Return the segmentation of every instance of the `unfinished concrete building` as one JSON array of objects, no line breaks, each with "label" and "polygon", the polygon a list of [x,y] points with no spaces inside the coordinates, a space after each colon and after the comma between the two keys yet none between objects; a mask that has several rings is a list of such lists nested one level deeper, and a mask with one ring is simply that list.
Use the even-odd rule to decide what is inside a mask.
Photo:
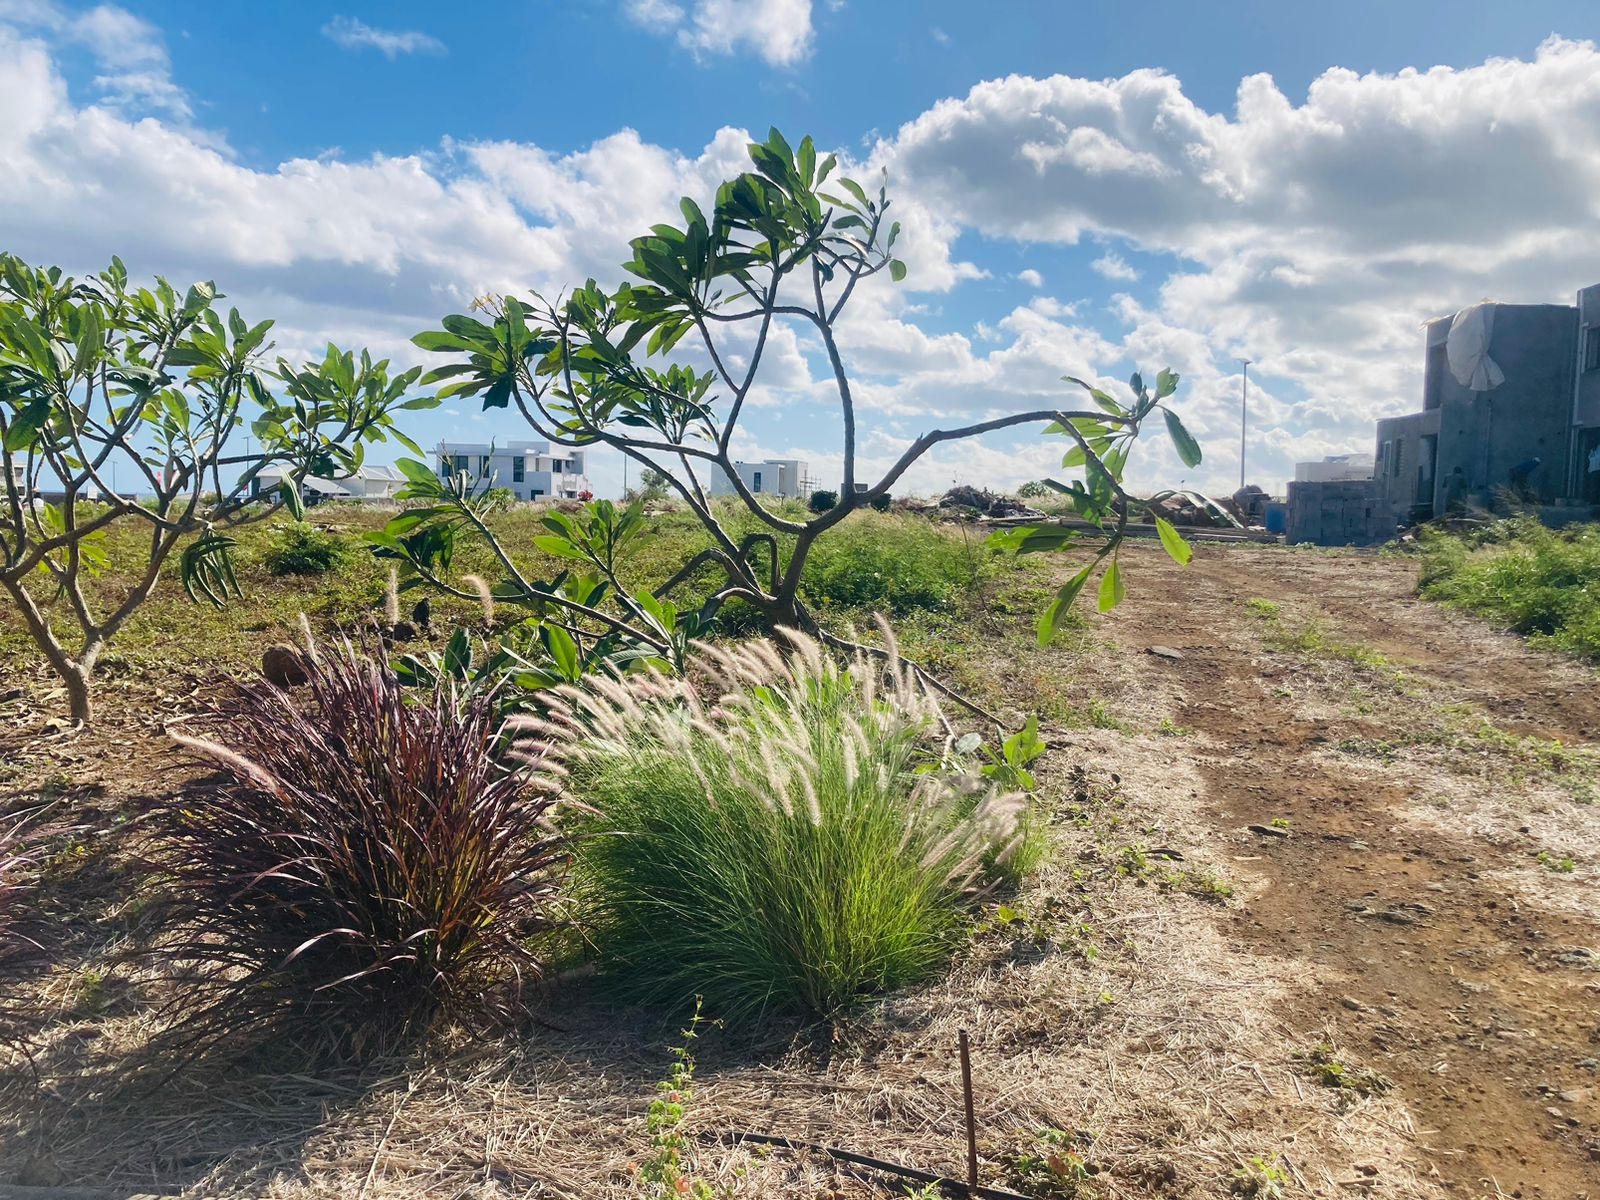
[{"label": "unfinished concrete building", "polygon": [[[1532,503],[1550,503],[1567,495],[1579,325],[1576,305],[1485,304],[1427,323],[1423,412],[1378,421],[1376,480],[1379,504],[1394,528],[1427,519],[1462,501],[1489,506],[1498,488],[1516,488]],[[1459,323],[1468,321],[1475,326],[1464,339]]]},{"label": "unfinished concrete building", "polygon": [[1366,518],[1360,483],[1290,485],[1289,539],[1333,544],[1359,544],[1386,541],[1396,530],[1467,503],[1492,508],[1504,490],[1543,510],[1579,517],[1600,502],[1600,284],[1579,291],[1575,305],[1482,303],[1426,324],[1423,411],[1377,421],[1375,473],[1370,485],[1371,518]]}]

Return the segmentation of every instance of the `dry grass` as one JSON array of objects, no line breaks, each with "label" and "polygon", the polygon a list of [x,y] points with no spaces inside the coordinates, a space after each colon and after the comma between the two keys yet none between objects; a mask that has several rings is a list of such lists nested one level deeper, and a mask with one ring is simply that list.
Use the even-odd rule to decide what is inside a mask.
[{"label": "dry grass", "polygon": [[[1088,789],[1059,763],[1044,785],[1073,819],[1057,826],[1057,854],[1041,878],[1011,904],[1040,912],[1051,895],[1090,926],[1101,953],[1088,961],[1070,936],[1047,946],[991,926],[940,985],[894,998],[838,1025],[752,1046],[711,1030],[702,1039],[696,1097],[687,1121],[696,1173],[734,1196],[883,1195],[826,1162],[725,1144],[719,1135],[738,1130],[782,1134],[959,1176],[963,1141],[956,1042],[960,1028],[972,1035],[980,1144],[988,1180],[1003,1181],[1006,1162],[1036,1149],[1040,1130],[1082,1133],[1092,1175],[1081,1196],[1225,1196],[1233,1170],[1256,1155],[1283,1161],[1311,1185],[1352,1178],[1351,1162],[1383,1162],[1382,1196],[1435,1196],[1402,1166],[1414,1135],[1401,1105],[1388,1099],[1355,1100],[1300,1079],[1293,1057],[1309,1039],[1269,1016],[1285,985],[1274,964],[1231,952],[1205,905],[1108,873],[1074,879],[1081,852],[1131,823],[1162,828],[1167,839],[1200,830],[1171,771],[1134,770],[1118,795],[1104,777]],[[40,995],[59,1014],[37,1059],[47,1081],[36,1111],[12,1113],[5,1131],[6,1162],[25,1163],[38,1180],[123,1188],[183,1188],[188,1195],[621,1197],[638,1195],[630,1169],[646,1153],[645,1112],[675,1036],[658,1015],[610,1008],[580,988],[560,994],[520,1041],[443,1040],[408,1057],[308,1078],[284,1045],[231,1062],[202,1063],[149,1091],[139,1052],[156,1034],[146,1007],[128,1002],[73,1020],[82,984],[60,968]],[[129,979],[136,993],[158,984]]]}]

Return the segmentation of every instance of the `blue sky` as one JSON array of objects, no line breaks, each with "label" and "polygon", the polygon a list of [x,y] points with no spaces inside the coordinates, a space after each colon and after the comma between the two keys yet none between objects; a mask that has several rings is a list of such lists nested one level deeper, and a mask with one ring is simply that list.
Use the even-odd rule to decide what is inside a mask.
[{"label": "blue sky", "polygon": [[[1600,67],[1593,0],[1526,0],[1518,5],[1357,0],[1326,6],[1256,2],[1036,3],[890,3],[879,0],[541,0],[520,4],[75,5],[61,0],[0,1],[0,246],[81,272],[120,252],[135,273],[214,278],[251,315],[277,316],[280,349],[306,354],[329,338],[413,360],[405,338],[484,291],[554,289],[594,273],[613,281],[628,238],[737,168],[745,130],[811,134],[864,171],[887,165],[906,220],[910,279],[865,297],[846,339],[868,403],[868,459],[885,462],[922,429],[1053,401],[1063,372],[1116,378],[1173,364],[1186,376],[1181,398],[1209,454],[1195,473],[1155,446],[1134,469],[1134,482],[1230,489],[1237,482],[1237,356],[1257,360],[1251,478],[1277,492],[1297,459],[1371,448],[1370,420],[1416,406],[1422,319],[1482,299],[1561,300],[1600,277]],[[829,392],[804,333],[790,331],[741,447],[750,455],[802,455],[824,483],[837,471]],[[922,491],[961,481],[1005,486],[1048,472],[1059,449],[1025,434],[949,450],[910,479]],[[417,421],[418,440],[525,437],[512,423],[458,407]],[[596,462],[602,492],[620,482],[617,463]]]}]

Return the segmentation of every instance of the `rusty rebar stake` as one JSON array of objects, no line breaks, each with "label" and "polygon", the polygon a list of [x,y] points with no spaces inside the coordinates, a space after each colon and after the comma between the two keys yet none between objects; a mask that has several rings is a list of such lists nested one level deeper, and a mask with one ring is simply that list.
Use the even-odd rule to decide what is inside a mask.
[{"label": "rusty rebar stake", "polygon": [[979,1196],[976,1133],[969,1039],[966,1031],[959,1030],[959,1049],[962,1078],[967,1148],[968,1195],[970,1200]]}]

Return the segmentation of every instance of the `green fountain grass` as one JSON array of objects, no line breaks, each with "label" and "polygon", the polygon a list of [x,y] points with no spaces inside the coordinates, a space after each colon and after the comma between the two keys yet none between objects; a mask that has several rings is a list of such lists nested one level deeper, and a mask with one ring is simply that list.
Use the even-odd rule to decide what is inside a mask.
[{"label": "green fountain grass", "polygon": [[926,978],[947,962],[968,928],[967,905],[974,887],[1004,881],[1036,859],[1037,836],[1022,798],[1002,795],[980,776],[948,769],[937,749],[937,709],[911,678],[891,668],[891,686],[878,688],[879,663],[843,670],[807,642],[783,657],[764,643],[718,656],[718,676],[697,689],[620,687],[600,698],[580,700],[571,720],[585,730],[566,751],[575,794],[599,811],[579,852],[578,877],[603,971],[636,999],[672,1005],[703,996],[708,1010],[741,1025],[771,1013],[824,1017]]}]

